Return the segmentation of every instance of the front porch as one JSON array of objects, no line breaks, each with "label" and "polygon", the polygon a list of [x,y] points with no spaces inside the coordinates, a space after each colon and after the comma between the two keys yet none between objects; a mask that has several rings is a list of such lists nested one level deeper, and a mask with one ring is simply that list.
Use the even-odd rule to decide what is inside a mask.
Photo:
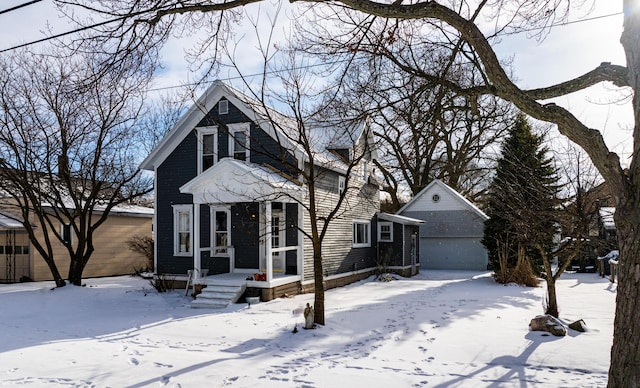
[{"label": "front porch", "polygon": [[[297,275],[291,275],[277,274],[270,282],[251,280],[254,276],[249,276],[245,273],[226,273],[202,277],[194,281],[194,292],[195,299],[192,303],[192,307],[199,308],[223,308],[231,304],[242,300],[244,296],[251,297],[259,297],[260,301],[269,301],[286,295],[291,296],[301,293],[301,277]],[[198,293],[195,292],[198,288]]]},{"label": "front porch", "polygon": [[[225,158],[205,172],[180,188],[180,192],[193,195],[193,264],[194,282],[199,282],[200,275],[206,271],[211,275],[226,276],[227,280],[234,279],[246,282],[248,287],[259,289],[279,289],[286,285],[300,281],[303,273],[303,235],[302,230],[304,210],[300,204],[301,187],[270,170],[233,159]],[[278,296],[267,296],[271,299]]]}]

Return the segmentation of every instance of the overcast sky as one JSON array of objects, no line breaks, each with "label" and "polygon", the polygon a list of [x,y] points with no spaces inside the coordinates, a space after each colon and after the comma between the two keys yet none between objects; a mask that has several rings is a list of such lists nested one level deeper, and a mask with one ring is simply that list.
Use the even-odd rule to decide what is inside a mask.
[{"label": "overcast sky", "polygon": [[[519,34],[506,37],[496,47],[499,57],[512,57],[514,73],[520,86],[526,88],[546,86],[578,76],[593,69],[603,62],[625,65],[623,52],[619,39],[622,29],[622,0],[597,0],[595,9],[587,16],[585,12],[573,15],[572,20],[588,18],[568,25],[554,27],[547,38],[541,42],[527,38],[526,34]],[[612,92],[613,86],[601,85],[568,97],[554,101],[568,108],[587,125],[602,130],[608,145],[623,156],[623,163],[632,150],[631,139],[632,112],[629,104],[612,104],[608,102],[619,99],[619,92]],[[74,29],[62,17],[58,16],[50,0],[45,0],[16,11],[0,14],[0,50],[44,37],[48,27],[54,34]],[[164,53],[165,68],[155,85],[162,86],[179,85],[194,79],[184,59],[183,49],[178,41],[167,46]],[[0,12],[13,6],[28,2],[28,0],[0,1]],[[251,57],[255,63],[256,55],[247,50],[239,59],[249,61]],[[0,55],[9,55],[9,51]],[[253,64],[247,64],[249,70]],[[250,36],[244,39],[252,40]]]}]

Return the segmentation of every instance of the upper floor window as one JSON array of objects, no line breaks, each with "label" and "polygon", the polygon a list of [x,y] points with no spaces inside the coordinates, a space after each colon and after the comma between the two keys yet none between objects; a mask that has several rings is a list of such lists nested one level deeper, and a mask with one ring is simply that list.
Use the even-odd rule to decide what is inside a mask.
[{"label": "upper floor window", "polygon": [[338,176],[338,193],[340,194],[344,192],[346,187],[346,178],[343,176]]},{"label": "upper floor window", "polygon": [[391,222],[378,222],[378,241],[381,242],[393,242],[393,223]]},{"label": "upper floor window", "polygon": [[371,225],[370,221],[361,221],[357,220],[353,222],[353,247],[371,247],[370,232],[370,225]]},{"label": "upper floor window", "polygon": [[221,114],[227,114],[228,112],[228,100],[220,100],[218,103],[218,113]]},{"label": "upper floor window", "polygon": [[250,160],[249,159],[249,133],[250,125],[247,123],[243,123],[239,124],[229,124],[229,155],[235,159],[246,161]]},{"label": "upper floor window", "polygon": [[192,252],[192,206],[190,205],[173,205],[174,227],[174,256],[190,256]]},{"label": "upper floor window", "polygon": [[205,171],[216,163],[218,158],[217,151],[217,127],[205,127],[203,128],[198,128],[197,132],[198,144],[198,173]]}]

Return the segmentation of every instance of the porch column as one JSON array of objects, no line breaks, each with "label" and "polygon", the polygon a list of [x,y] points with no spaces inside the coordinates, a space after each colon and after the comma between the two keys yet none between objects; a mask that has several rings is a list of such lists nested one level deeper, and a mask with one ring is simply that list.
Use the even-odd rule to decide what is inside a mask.
[{"label": "porch column", "polygon": [[266,231],[265,236],[265,251],[266,273],[266,278],[267,282],[271,282],[273,276],[272,241],[272,227],[271,223],[272,217],[272,201],[266,201],[265,206],[265,227]]},{"label": "porch column", "polygon": [[304,228],[304,209],[301,204],[297,204],[298,218],[298,231],[297,262],[297,271],[296,275],[303,275],[304,273],[303,262],[304,264],[304,236],[303,232]]},{"label": "porch column", "polygon": [[200,279],[201,275],[201,263],[200,240],[200,206],[199,202],[194,204],[193,219],[193,246],[194,272],[194,280]]}]

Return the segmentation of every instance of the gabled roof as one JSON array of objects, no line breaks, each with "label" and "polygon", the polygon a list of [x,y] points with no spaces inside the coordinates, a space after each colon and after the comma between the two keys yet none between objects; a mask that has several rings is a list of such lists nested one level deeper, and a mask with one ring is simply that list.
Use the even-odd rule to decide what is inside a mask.
[{"label": "gabled roof", "polygon": [[415,195],[413,199],[403,206],[396,214],[400,214],[405,211],[410,210],[417,202],[428,200],[428,194],[438,188],[450,195],[451,198],[465,208],[478,215],[481,219],[486,220],[490,218],[476,206],[458,192],[447,185],[439,179],[435,179],[421,191]]},{"label": "gabled roof", "polygon": [[193,194],[193,202],[202,204],[211,203],[231,203],[275,200],[280,199],[286,202],[287,198],[300,200],[305,189],[301,186],[281,175],[264,167],[231,158],[224,158],[204,172],[180,187],[180,193]]},{"label": "gabled roof", "polygon": [[[290,140],[295,139],[299,129],[297,121],[273,109],[265,107],[261,102],[217,80],[209,87],[188,110],[145,159],[141,164],[141,168],[152,171],[166,159],[177,146],[215,106],[223,97],[274,139],[298,157],[307,158],[300,145]],[[310,123],[304,123],[311,128],[309,143],[313,148],[316,164],[334,170],[343,170],[347,168],[342,161],[327,150],[330,143],[349,138],[360,139],[366,131],[367,124],[349,125],[344,125],[340,128],[333,127],[324,127]]]}]

